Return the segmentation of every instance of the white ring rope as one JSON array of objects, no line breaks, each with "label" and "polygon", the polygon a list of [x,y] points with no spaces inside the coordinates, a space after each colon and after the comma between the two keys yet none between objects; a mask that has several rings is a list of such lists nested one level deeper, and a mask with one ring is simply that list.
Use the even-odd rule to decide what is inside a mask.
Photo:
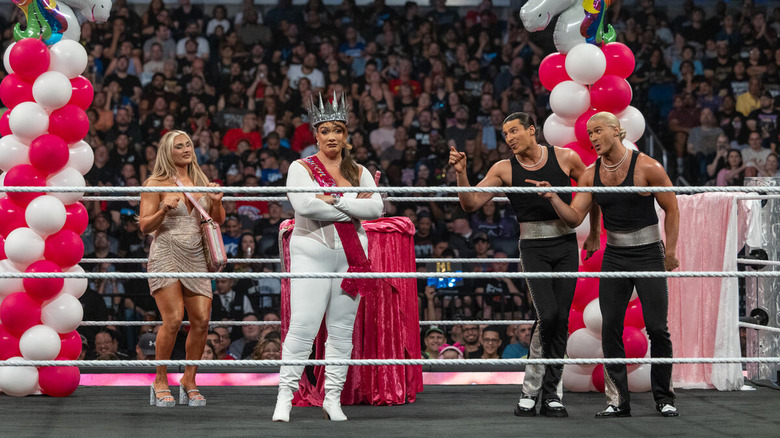
[{"label": "white ring rope", "polygon": [[776,333],[780,333],[780,328],[764,326],[750,323],[740,322],[738,326],[742,327],[759,330]]},{"label": "white ring rope", "polygon": [[98,272],[38,272],[34,273],[22,272],[0,272],[0,278],[49,278],[130,279],[167,278],[235,279],[248,278],[252,279],[271,278],[277,279],[318,278],[331,278],[335,279],[354,278],[364,279],[369,278],[381,279],[398,278],[425,279],[434,277],[439,278],[508,278],[531,279],[550,279],[565,278],[569,279],[586,278],[668,278],[729,277],[744,278],[780,276],[780,272],[772,271],[694,271],[676,272],[654,271],[610,272],[583,272],[502,272],[498,273],[486,272],[397,272],[379,273],[373,272],[361,273],[326,272],[304,273],[272,272],[239,273],[233,272],[165,272],[155,273],[143,272],[139,273],[121,272],[102,273]]},{"label": "white ring rope", "polygon": [[[535,320],[454,320],[450,321],[419,321],[419,325],[424,326],[470,325],[506,325],[533,324]],[[83,321],[80,326],[135,326],[162,325],[163,321]],[[212,321],[208,324],[212,327],[227,326],[244,326],[281,325],[281,321]],[[190,325],[190,321],[182,321],[182,325]]]},{"label": "white ring rope", "polygon": [[[449,262],[456,263],[520,263],[520,258],[427,258],[416,258],[416,263],[445,263]],[[96,264],[97,263],[111,263],[115,264],[122,263],[144,263],[148,262],[148,258],[83,258],[80,263]],[[227,263],[245,263],[249,264],[256,263],[280,263],[280,258],[229,258]]]},{"label": "white ring rope", "polygon": [[[392,202],[429,202],[452,203],[458,203],[460,198],[454,197],[433,197],[429,196],[425,197],[388,197],[383,199]],[[250,202],[284,202],[288,201],[288,197],[260,196],[232,196],[223,198],[223,201],[233,201],[237,202],[241,201]],[[140,201],[140,196],[85,196],[80,199],[82,201]],[[494,197],[492,200],[496,202],[509,202],[509,199],[505,197]]]},{"label": "white ring rope", "polygon": [[737,258],[737,262],[741,264],[752,265],[776,266],[780,266],[780,261],[766,260],[749,259],[741,258]]},{"label": "white ring rope", "polygon": [[[712,186],[690,187],[638,187],[634,186],[596,187],[564,187],[463,187],[437,186],[435,187],[338,187],[338,192],[349,193],[360,193],[364,192],[413,194],[436,192],[437,193],[517,193],[525,194],[548,193],[570,193],[574,192],[595,193],[709,193],[717,192],[738,193],[780,193],[780,186]],[[76,187],[5,186],[0,188],[0,192],[35,193],[43,192],[52,193],[81,193],[85,192],[96,193],[180,193],[184,192],[201,193],[249,194],[254,193],[321,193],[324,189],[320,187],[166,187],[159,186],[149,187],[126,187],[98,186]]]},{"label": "white ring rope", "polygon": [[204,366],[234,368],[245,367],[262,367],[325,365],[356,366],[374,366],[397,365],[405,366],[428,365],[471,366],[476,364],[493,366],[510,365],[548,365],[571,364],[686,364],[715,363],[719,364],[734,363],[780,363],[780,357],[748,358],[732,357],[730,358],[590,358],[546,359],[542,358],[528,359],[480,359],[476,360],[456,359],[362,359],[294,360],[110,360],[106,361],[90,360],[48,360],[16,362],[0,361],[0,367],[39,366],[117,367],[190,366]]}]

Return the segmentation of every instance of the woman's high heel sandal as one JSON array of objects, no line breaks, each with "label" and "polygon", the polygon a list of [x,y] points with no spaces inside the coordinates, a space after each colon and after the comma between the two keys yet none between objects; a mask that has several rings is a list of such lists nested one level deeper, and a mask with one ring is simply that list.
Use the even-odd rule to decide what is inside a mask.
[{"label": "woman's high heel sandal", "polygon": [[186,404],[191,407],[201,407],[206,406],[206,398],[202,395],[198,389],[187,390],[185,386],[180,384],[179,400],[179,404]]},{"label": "woman's high heel sandal", "polygon": [[[154,384],[152,384],[150,388],[150,405],[158,407],[174,407],[176,403],[173,397],[170,389],[167,389],[158,391],[154,389]],[[168,393],[168,395],[163,395],[162,397],[158,397],[157,395],[163,393]],[[164,400],[168,398],[171,400]]]}]

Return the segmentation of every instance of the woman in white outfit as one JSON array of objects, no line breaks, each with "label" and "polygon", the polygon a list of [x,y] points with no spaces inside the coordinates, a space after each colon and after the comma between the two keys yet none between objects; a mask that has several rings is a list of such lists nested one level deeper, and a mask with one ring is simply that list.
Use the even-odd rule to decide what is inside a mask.
[{"label": "woman in white outfit", "polygon": [[[365,272],[370,270],[367,254],[368,239],[359,221],[375,219],[381,216],[383,205],[379,193],[346,193],[342,195],[324,190],[323,194],[307,193],[287,193],[295,212],[295,226],[290,241],[290,273],[335,272]],[[347,359],[351,357],[353,328],[360,297],[371,289],[369,281],[352,281],[340,279],[296,279],[291,279],[291,313],[289,329],[283,343],[282,358],[306,360],[310,355],[314,339],[324,316],[328,333],[325,349],[325,359]],[[309,109],[310,123],[314,128],[319,150],[315,155],[295,162],[289,168],[287,187],[376,187],[374,180],[367,169],[355,163],[350,154],[351,145],[347,143],[347,108],[344,96],[339,103],[334,94],[333,104],[323,105],[321,95],[319,106],[314,105]],[[326,417],[333,421],[343,421],[347,419],[340,407],[340,397],[348,370],[348,366],[326,366],[325,374],[323,410]],[[300,366],[283,366],[280,370],[279,392],[272,421],[289,422],[292,400],[304,367]]]}]

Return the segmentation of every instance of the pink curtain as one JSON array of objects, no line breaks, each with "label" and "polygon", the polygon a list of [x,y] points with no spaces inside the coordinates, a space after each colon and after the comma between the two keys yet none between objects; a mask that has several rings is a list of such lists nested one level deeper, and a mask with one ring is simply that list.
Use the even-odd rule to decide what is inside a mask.
[{"label": "pink curtain", "polygon": [[[669,278],[669,326],[675,357],[740,357],[738,327],[738,287],[736,278]],[[733,194],[708,193],[689,196],[677,196],[680,213],[680,230],[677,254],[680,261],[679,271],[707,271],[736,270],[737,251],[744,245],[745,233],[738,224],[738,205]],[[740,365],[686,364],[674,364],[673,383],[678,387],[714,387],[721,390],[736,390],[742,386],[742,374]]]},{"label": "pink curtain", "polygon": [[[415,279],[388,279],[377,282],[378,289],[362,298],[357,314],[353,336],[353,359],[419,359],[421,350],[417,291]],[[423,391],[421,366],[352,366],[349,371],[342,395],[342,404],[396,405],[415,401],[417,392]],[[369,239],[369,256],[376,272],[416,272],[413,240],[414,226],[407,217],[391,217],[362,223]],[[297,406],[322,405],[323,393],[324,367],[316,366],[313,370],[315,385],[308,380],[308,372],[304,373],[293,403]],[[289,270],[289,240],[295,221],[289,220],[281,224],[280,251],[284,259],[284,266]],[[287,279],[282,281],[282,339],[286,336],[289,324],[290,310],[289,305],[290,283]],[[317,359],[324,358],[324,344],[327,334],[323,321],[315,343],[315,354]]]}]

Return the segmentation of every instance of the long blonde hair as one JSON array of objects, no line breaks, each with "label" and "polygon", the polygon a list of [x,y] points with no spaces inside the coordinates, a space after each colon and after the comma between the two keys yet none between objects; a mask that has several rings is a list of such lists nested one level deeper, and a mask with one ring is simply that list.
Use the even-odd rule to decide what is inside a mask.
[{"label": "long blonde hair", "polygon": [[[157,157],[152,175],[146,180],[155,179],[160,181],[170,179],[175,180],[177,177],[177,170],[172,158],[171,151],[176,137],[183,135],[192,143],[192,141],[188,134],[179,130],[172,130],[163,135],[159,143]],[[195,186],[207,186],[209,182],[208,178],[200,167],[193,151],[193,159],[187,167],[187,173],[192,182]]]},{"label": "long blonde hair", "polygon": [[603,120],[607,126],[614,127],[618,129],[619,133],[619,139],[622,141],[626,136],[626,130],[621,127],[619,120],[613,113],[603,111],[597,113],[590,117],[588,121],[599,120]]}]

